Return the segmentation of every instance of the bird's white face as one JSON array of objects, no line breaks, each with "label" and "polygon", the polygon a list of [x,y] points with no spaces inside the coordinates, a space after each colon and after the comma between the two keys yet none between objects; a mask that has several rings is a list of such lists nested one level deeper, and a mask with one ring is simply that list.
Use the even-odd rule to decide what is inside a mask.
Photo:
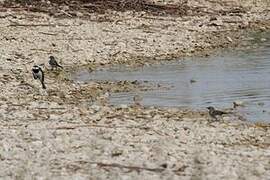
[{"label": "bird's white face", "polygon": [[38,66],[34,66],[32,69],[32,72],[37,73],[38,73],[40,69],[39,68]]}]

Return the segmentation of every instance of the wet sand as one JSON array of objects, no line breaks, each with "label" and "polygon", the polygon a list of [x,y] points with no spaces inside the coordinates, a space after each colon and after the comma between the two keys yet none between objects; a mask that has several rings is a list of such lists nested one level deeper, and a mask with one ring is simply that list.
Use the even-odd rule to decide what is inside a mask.
[{"label": "wet sand", "polygon": [[[1,30],[0,39],[0,82],[1,86],[0,105],[0,125],[1,129],[0,138],[0,176],[4,179],[107,179],[251,179],[266,179],[270,177],[269,161],[270,157],[269,144],[269,124],[257,124],[241,121],[236,117],[224,117],[221,121],[213,122],[205,111],[201,112],[178,108],[136,107],[113,107],[107,104],[108,96],[111,92],[117,92],[146,87],[132,82],[90,82],[86,84],[78,84],[69,79],[72,71],[82,67],[92,69],[118,64],[136,66],[157,63],[163,60],[195,55],[210,55],[221,48],[242,47],[248,31],[266,31],[269,27],[269,3],[263,0],[254,5],[251,0],[240,3],[233,1],[210,2],[206,1],[189,1],[190,6],[199,8],[202,13],[198,15],[174,16],[156,16],[141,12],[121,12],[109,11],[104,14],[91,13],[89,18],[55,18],[46,14],[21,11],[0,11]],[[46,66],[45,70],[47,90],[42,90],[40,83],[32,78],[31,69],[33,64],[42,64]],[[51,72],[47,66],[48,58],[52,53],[64,67],[63,71]],[[236,11],[235,7],[241,7],[246,11]],[[212,11],[214,7],[222,11],[218,13]]]}]

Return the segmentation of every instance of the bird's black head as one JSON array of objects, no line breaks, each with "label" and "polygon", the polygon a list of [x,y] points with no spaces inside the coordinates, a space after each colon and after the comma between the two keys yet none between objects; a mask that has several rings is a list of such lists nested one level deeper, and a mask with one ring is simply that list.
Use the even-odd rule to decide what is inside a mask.
[{"label": "bird's black head", "polygon": [[55,60],[55,57],[51,55],[52,56],[49,56],[50,61],[51,60]]},{"label": "bird's black head", "polygon": [[32,69],[32,70],[34,73],[38,73],[40,71],[40,67],[39,67],[36,65],[34,65]]},{"label": "bird's black head", "polygon": [[210,106],[206,108],[209,110],[214,110],[214,107]]}]

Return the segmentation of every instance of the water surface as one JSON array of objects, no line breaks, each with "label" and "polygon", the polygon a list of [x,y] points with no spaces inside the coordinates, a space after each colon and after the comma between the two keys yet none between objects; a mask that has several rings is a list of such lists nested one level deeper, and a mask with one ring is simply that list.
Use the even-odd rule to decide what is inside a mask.
[{"label": "water surface", "polygon": [[131,80],[148,81],[156,83],[170,85],[171,89],[164,89],[142,92],[115,93],[111,95],[110,102],[115,105],[124,104],[132,104],[134,95],[138,94],[143,97],[142,104],[146,106],[187,107],[194,109],[204,109],[208,106],[214,106],[218,108],[225,108],[232,107],[233,100],[243,101],[247,106],[239,109],[245,117],[252,121],[263,121],[270,122],[270,41],[268,38],[270,33],[253,39],[253,44],[259,42],[258,48],[251,48],[247,50],[225,52],[218,55],[205,58],[197,57],[181,60],[159,65],[134,69],[119,66],[104,70],[100,70],[90,73],[83,71],[76,73],[75,79],[80,81],[99,80],[110,80],[114,81],[125,80]]}]

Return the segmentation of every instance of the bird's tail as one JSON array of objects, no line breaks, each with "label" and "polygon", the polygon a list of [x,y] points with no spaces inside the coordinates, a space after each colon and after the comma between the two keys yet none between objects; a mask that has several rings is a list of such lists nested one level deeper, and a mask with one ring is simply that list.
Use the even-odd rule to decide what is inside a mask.
[{"label": "bird's tail", "polygon": [[63,68],[64,67],[58,64],[56,65],[61,68],[62,70]]}]

